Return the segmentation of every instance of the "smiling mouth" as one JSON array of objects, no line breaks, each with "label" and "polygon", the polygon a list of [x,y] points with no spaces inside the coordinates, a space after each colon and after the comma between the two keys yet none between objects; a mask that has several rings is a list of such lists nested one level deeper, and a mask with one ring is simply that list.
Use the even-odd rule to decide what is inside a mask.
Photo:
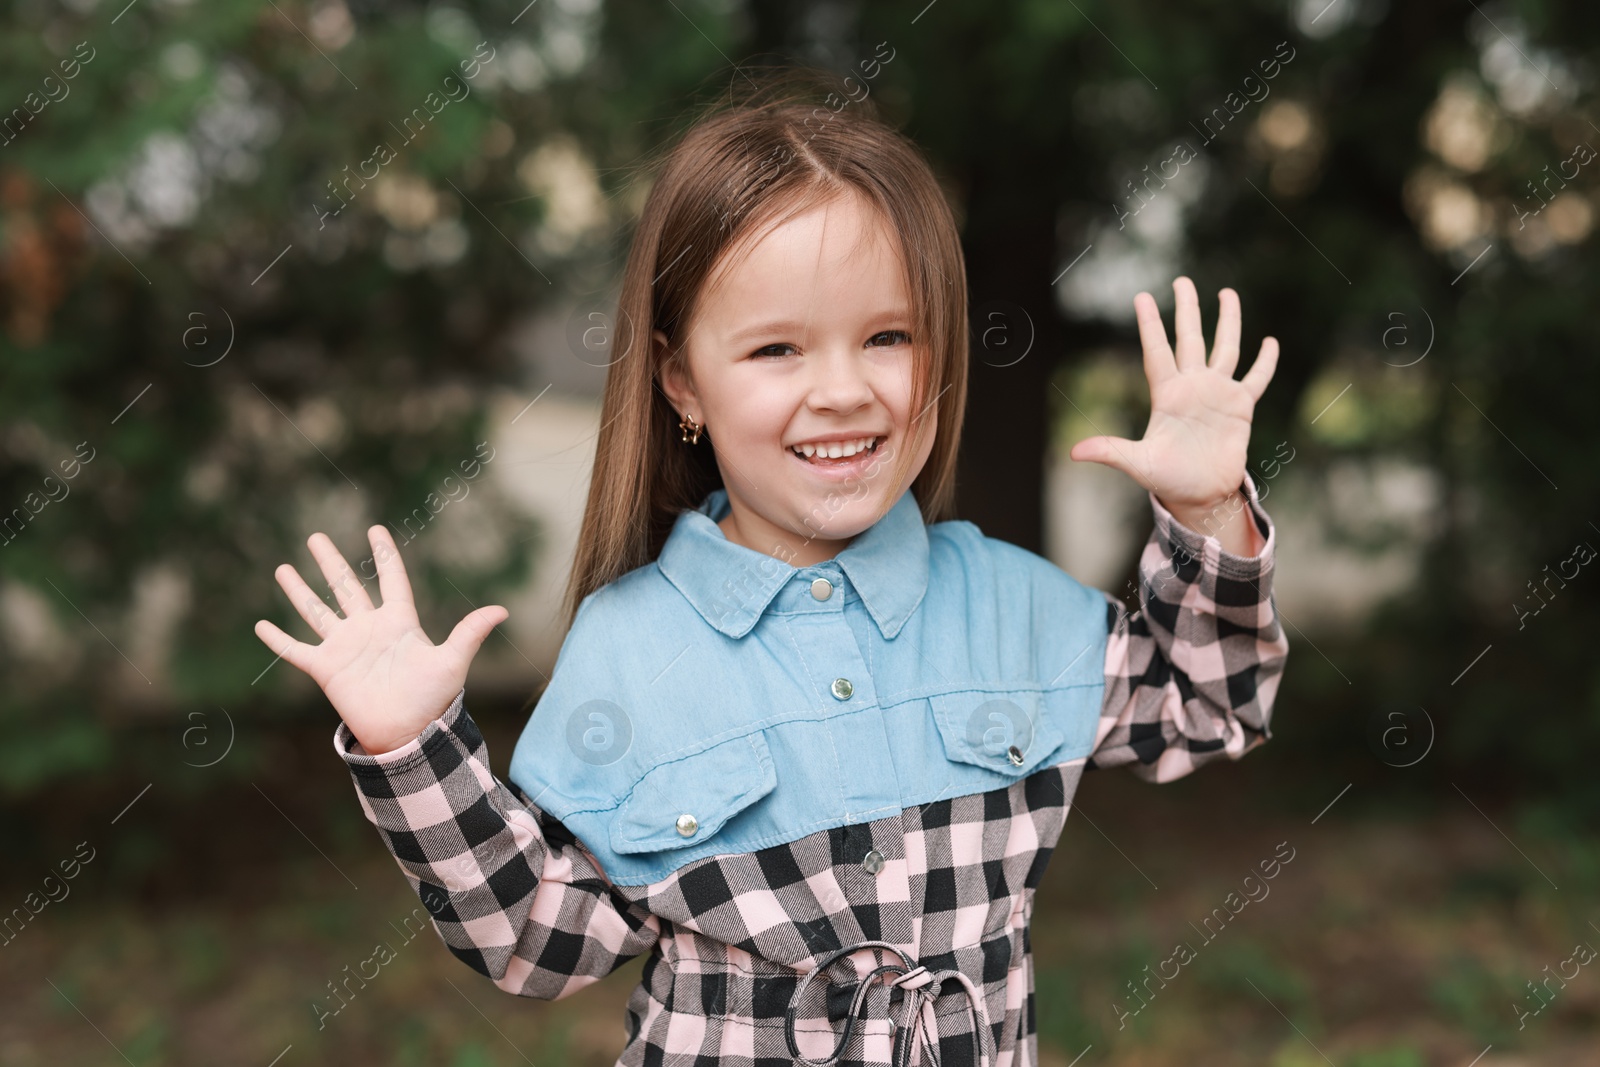
[{"label": "smiling mouth", "polygon": [[814,466],[847,466],[867,456],[874,455],[886,437],[878,436],[855,442],[832,442],[816,446],[808,444],[793,446],[789,449],[792,455]]}]

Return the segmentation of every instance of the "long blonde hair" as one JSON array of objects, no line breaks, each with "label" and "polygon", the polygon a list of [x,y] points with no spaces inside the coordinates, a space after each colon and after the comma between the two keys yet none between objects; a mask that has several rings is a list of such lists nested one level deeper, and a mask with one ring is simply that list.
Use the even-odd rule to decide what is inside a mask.
[{"label": "long blonde hair", "polygon": [[[937,404],[936,434],[927,462],[911,486],[927,523],[953,518],[955,466],[967,387],[968,331],[965,263],[954,216],[927,161],[914,143],[880,119],[870,96],[835,107],[819,106],[835,83],[828,73],[800,66],[759,72],[757,89],[736,100],[716,100],[702,107],[680,139],[644,166],[653,178],[624,268],[589,493],[563,609],[567,628],[584,598],[621,575],[656,559],[679,513],[724,484],[710,449],[682,443],[677,413],[658,384],[664,360],[684,360],[683,347],[702,287],[724,252],[767,227],[845,193],[857,193],[876,209],[900,242],[914,318],[915,361],[912,410],[920,414]],[[903,446],[894,475],[898,483],[914,460],[928,421],[917,417],[917,440]],[[654,329],[669,338],[664,352],[651,342]]]}]

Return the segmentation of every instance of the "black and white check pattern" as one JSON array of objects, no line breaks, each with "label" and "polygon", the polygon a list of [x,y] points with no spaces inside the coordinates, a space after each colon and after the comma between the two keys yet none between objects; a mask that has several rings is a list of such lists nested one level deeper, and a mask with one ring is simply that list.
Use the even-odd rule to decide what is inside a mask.
[{"label": "black and white check pattern", "polygon": [[[759,851],[698,858],[649,886],[615,886],[589,850],[517,788],[492,777],[483,740],[460,697],[410,745],[377,757],[366,755],[341,723],[334,744],[352,772],[360,800],[453,954],[510,993],[558,1000],[648,952],[642,981],[628,1001],[622,1065],[714,1064],[735,1067],[793,1064],[784,1019],[803,977],[831,952],[866,941],[887,941],[929,971],[959,970],[980,992],[998,1067],[1037,1064],[1035,993],[1029,929],[1032,903],[1085,768],[1125,765],[1149,781],[1171,781],[1214,759],[1235,759],[1263,741],[1288,647],[1271,599],[1274,529],[1247,481],[1256,556],[1235,556],[1176,522],[1152,495],[1157,524],[1140,560],[1142,610],[1131,616],[1119,599],[1106,595],[1106,689],[1092,755],[1042,769],[1004,788],[936,801],[870,822],[822,831]],[[876,967],[901,961],[880,948],[844,954],[796,1007],[793,1038],[807,1059],[828,1057],[843,1030],[855,985]],[[863,1011],[837,1064],[891,1065],[894,1028],[905,992],[879,980],[868,985]],[[948,979],[923,1020],[944,1067],[979,1063],[968,995]],[[869,874],[862,860],[874,848],[885,862]]]}]

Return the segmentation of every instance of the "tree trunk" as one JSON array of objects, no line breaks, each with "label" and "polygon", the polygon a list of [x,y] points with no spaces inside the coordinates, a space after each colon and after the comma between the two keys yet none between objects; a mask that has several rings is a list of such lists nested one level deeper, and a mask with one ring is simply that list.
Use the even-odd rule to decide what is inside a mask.
[{"label": "tree trunk", "polygon": [[[1066,333],[1051,284],[1060,270],[1056,236],[1057,204],[1052,185],[1037,177],[1062,160],[1034,158],[1024,161],[1007,152],[984,154],[970,175],[964,243],[968,275],[972,337],[967,408],[958,467],[957,511],[960,517],[973,522],[989,535],[1041,553],[1044,541],[1045,462],[1054,392],[1049,381],[1065,346]],[[996,132],[992,144],[1021,143]]]}]

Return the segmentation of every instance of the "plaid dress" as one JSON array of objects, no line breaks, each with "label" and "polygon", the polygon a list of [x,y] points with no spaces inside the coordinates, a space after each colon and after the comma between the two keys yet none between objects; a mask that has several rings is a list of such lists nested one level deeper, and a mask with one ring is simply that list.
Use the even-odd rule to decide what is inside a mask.
[{"label": "plaid dress", "polygon": [[1103,591],[1104,688],[1097,721],[1081,756],[1040,766],[999,787],[934,799],[870,820],[820,829],[768,847],[698,856],[646,884],[621,885],[601,868],[599,837],[583,841],[518,786],[493,777],[484,741],[463,705],[464,693],[414,741],[388,754],[367,755],[342,723],[334,736],[363,806],[453,954],[509,993],[554,1001],[599,980],[630,959],[648,953],[641,981],[627,1002],[620,1065],[716,1064],[737,1067],[801,1064],[1031,1067],[1038,1062],[1033,964],[1029,931],[1033,900],[1084,770],[1122,765],[1149,782],[1176,780],[1207,761],[1237,758],[1263,741],[1288,648],[1271,596],[1275,535],[1248,476],[1244,487],[1255,555],[1241,557],[1182,525],[1151,495],[1156,525],[1140,557],[1139,611]]}]

